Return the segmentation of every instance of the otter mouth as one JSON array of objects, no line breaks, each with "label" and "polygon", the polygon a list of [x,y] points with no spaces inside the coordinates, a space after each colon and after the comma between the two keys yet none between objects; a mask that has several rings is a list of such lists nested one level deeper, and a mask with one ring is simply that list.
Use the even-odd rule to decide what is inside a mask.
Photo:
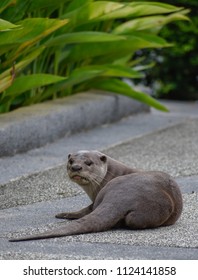
[{"label": "otter mouth", "polygon": [[78,175],[74,175],[70,178],[72,178],[72,180],[77,181],[87,181],[88,183],[88,179],[82,176]]}]

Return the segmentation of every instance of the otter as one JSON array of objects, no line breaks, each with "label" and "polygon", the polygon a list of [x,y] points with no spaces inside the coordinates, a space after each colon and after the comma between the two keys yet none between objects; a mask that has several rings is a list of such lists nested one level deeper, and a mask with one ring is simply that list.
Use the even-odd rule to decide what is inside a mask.
[{"label": "otter", "polygon": [[79,151],[79,152],[68,155],[67,170],[70,179],[82,187],[92,201],[90,205],[77,212],[65,213],[58,213],[55,218],[64,219],[72,219],[71,223],[56,229],[47,231],[43,233],[8,240],[12,242],[32,240],[50,238],[89,233],[100,232],[109,230],[119,226],[124,226],[132,230],[153,228],[173,225],[181,215],[183,203],[179,186],[171,176],[161,171],[146,171],[132,168],[98,151]]}]

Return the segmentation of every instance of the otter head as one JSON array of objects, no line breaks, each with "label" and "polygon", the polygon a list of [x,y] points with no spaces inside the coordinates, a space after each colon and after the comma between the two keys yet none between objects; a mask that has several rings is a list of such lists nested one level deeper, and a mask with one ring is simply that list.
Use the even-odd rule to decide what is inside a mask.
[{"label": "otter head", "polygon": [[93,201],[94,201],[97,194],[100,190],[102,186],[101,185],[102,182],[107,172],[107,157],[103,154],[97,151],[79,151],[79,152],[72,154],[68,154],[67,171],[70,178],[70,179],[80,185],[85,191],[91,199]]}]

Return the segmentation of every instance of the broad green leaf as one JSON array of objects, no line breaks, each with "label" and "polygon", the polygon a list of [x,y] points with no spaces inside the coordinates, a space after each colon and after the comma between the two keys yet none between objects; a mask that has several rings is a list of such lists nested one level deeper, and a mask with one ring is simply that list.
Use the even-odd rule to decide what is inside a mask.
[{"label": "broad green leaf", "polygon": [[93,20],[96,21],[106,20],[120,18],[133,17],[156,14],[163,13],[169,13],[181,10],[181,8],[178,8],[171,5],[159,3],[150,2],[118,3],[113,2],[109,1],[97,1],[92,3],[88,3],[75,10],[70,13],[63,15],[63,18],[69,18],[74,26]]},{"label": "broad green leaf", "polygon": [[[96,77],[104,76],[123,77],[134,78],[138,78],[142,77],[142,74],[126,66],[114,65],[89,65],[91,66],[87,66],[75,69],[67,79],[60,84],[64,84],[64,88],[61,86],[58,90],[62,90],[68,86],[73,86]],[[56,87],[56,86],[57,85],[53,86]]]},{"label": "broad green leaf", "polygon": [[75,9],[68,13],[62,15],[61,18],[66,18],[70,21],[69,25],[73,27],[81,25],[88,22],[101,20],[100,16],[101,17],[106,14],[118,9],[126,5],[109,1],[86,1],[81,5],[79,6]]},{"label": "broad green leaf", "polygon": [[62,20],[43,18],[28,18],[24,20],[17,23],[21,25],[21,29],[9,33],[9,35],[5,32],[0,33],[0,46],[5,45],[17,43],[21,43],[23,47],[32,45],[33,44],[45,37],[59,28],[67,24],[69,20]]},{"label": "broad green leaf", "polygon": [[159,14],[170,13],[175,12],[180,10],[182,9],[171,5],[157,2],[143,2],[121,3],[116,3],[108,1],[98,1],[94,4],[95,8],[99,14],[98,10],[102,10],[103,14],[103,16],[101,13],[100,20],[106,20],[119,18],[136,17],[148,15]]},{"label": "broad green leaf", "polygon": [[101,75],[104,71],[104,69],[85,69],[81,68],[83,69],[78,69],[74,70],[71,74],[67,79],[67,81],[66,81],[69,86],[72,86],[92,78]]},{"label": "broad green leaf", "polygon": [[138,32],[134,31],[134,32],[127,36],[128,39],[131,44],[134,40],[137,47],[139,45],[138,49],[139,48],[154,48],[169,47],[173,45],[171,44],[166,42],[166,40],[165,40],[159,36],[157,36],[157,35],[144,32]]},{"label": "broad green leaf", "polygon": [[155,99],[148,95],[142,92],[137,91],[130,87],[129,85],[122,81],[117,79],[109,79],[101,81],[95,83],[94,86],[97,89],[99,89],[116,93],[127,96],[146,104],[159,110],[167,112],[168,110],[165,106],[160,103]]},{"label": "broad green leaf", "polygon": [[84,32],[80,32],[68,33],[64,35],[58,36],[49,40],[46,44],[47,47],[52,46],[69,44],[76,43],[98,42],[105,42],[121,40],[126,40],[125,36],[121,36],[110,34],[103,32],[97,32],[88,31]]},{"label": "broad green leaf", "polygon": [[154,16],[144,17],[128,21],[120,25],[113,30],[113,33],[116,34],[128,34],[135,31],[148,30],[156,33],[165,25],[173,21],[182,20],[188,20],[190,19],[186,16],[180,13],[176,13],[166,16]]},{"label": "broad green leaf", "polygon": [[[27,26],[27,23],[29,23],[31,27],[31,34],[35,34],[33,30],[37,29],[38,32],[39,30],[39,34],[35,36],[31,39],[24,42],[20,47],[18,51],[18,52],[24,49],[25,48],[35,44],[35,43],[39,41],[43,38],[47,36],[68,23],[68,20],[44,19],[42,18],[39,22],[39,19],[31,19],[29,22],[27,19],[25,27]],[[34,24],[35,21],[35,26]]]},{"label": "broad green leaf", "polygon": [[14,80],[13,84],[8,88],[6,92],[6,96],[10,95],[15,97],[20,94],[28,90],[39,87],[44,86],[58,82],[66,79],[65,77],[57,76],[49,74],[34,74],[32,75],[22,76]]},{"label": "broad green leaf", "polygon": [[95,57],[98,57],[99,63],[101,58],[104,63],[106,55],[111,55],[114,60],[120,58],[129,54],[131,54],[137,50],[145,48],[159,48],[171,46],[163,39],[155,35],[150,34],[134,33],[126,37],[126,40],[121,40],[113,42],[107,42],[89,43],[79,44],[74,46],[71,50],[68,56],[67,60],[72,62],[77,61],[88,59]]},{"label": "broad green leaf", "polygon": [[44,93],[45,97],[51,96],[51,95],[55,90],[55,92],[62,91],[68,88],[94,78],[100,76],[103,72],[104,74],[104,69],[100,70],[102,69],[87,69],[80,71],[78,70],[80,69],[77,69],[72,72],[72,74],[64,81],[62,81],[54,85],[47,89]]},{"label": "broad green leaf", "polygon": [[106,70],[104,74],[102,74],[102,76],[117,77],[136,78],[142,78],[144,75],[141,73],[129,67],[120,65],[109,65],[106,67],[104,67],[104,69],[106,68]]},{"label": "broad green leaf", "polygon": [[21,25],[16,25],[11,23],[11,22],[1,19],[0,20],[0,31],[7,31],[13,29],[19,28],[20,26]]},{"label": "broad green leaf", "polygon": [[53,85],[44,92],[45,97],[50,96],[53,92],[62,91],[69,88],[70,87],[75,86],[81,83],[89,81],[95,78],[104,77],[122,77],[135,78],[139,78],[143,75],[142,74],[128,67],[123,67],[119,65],[94,65],[92,66],[82,67],[73,71],[69,77],[65,80]]},{"label": "broad green leaf", "polygon": [[96,72],[94,71],[99,71],[98,74],[98,76],[117,77],[137,78],[140,78],[144,76],[139,72],[126,66],[118,65],[89,65],[91,66],[82,67],[80,68],[75,70],[72,74],[72,76],[76,75],[77,73],[79,74],[84,72],[84,73],[88,72],[91,73],[91,71]]},{"label": "broad green leaf", "polygon": [[23,28],[14,32],[10,32],[10,33],[9,37],[8,35],[4,33],[0,33],[0,47],[5,44],[10,45],[8,44],[20,43],[19,47],[10,52],[7,58],[5,65],[9,65],[10,64],[17,59],[20,54],[25,52],[25,50],[31,47],[41,40],[42,39],[55,31],[64,25],[68,23],[68,20],[44,19],[38,18],[36,19],[27,19],[19,23],[23,26]]},{"label": "broad green leaf", "polygon": [[70,26],[77,26],[83,24],[87,22],[96,21],[110,20],[112,19],[134,17],[149,15],[176,12],[182,9],[174,6],[162,3],[152,2],[147,2],[119,3],[108,1],[94,1],[96,2],[86,3],[78,8],[74,10],[69,13],[64,14],[61,18],[66,18],[70,20]]}]

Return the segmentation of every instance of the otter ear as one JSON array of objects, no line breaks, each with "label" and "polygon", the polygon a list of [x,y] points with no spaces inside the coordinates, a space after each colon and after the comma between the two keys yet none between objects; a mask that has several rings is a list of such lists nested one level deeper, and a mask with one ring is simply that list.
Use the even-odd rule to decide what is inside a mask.
[{"label": "otter ear", "polygon": [[68,159],[70,159],[71,155],[72,154],[68,154]]},{"label": "otter ear", "polygon": [[105,155],[101,155],[103,156],[100,156],[100,160],[104,162],[108,161],[107,160],[107,157]]}]

